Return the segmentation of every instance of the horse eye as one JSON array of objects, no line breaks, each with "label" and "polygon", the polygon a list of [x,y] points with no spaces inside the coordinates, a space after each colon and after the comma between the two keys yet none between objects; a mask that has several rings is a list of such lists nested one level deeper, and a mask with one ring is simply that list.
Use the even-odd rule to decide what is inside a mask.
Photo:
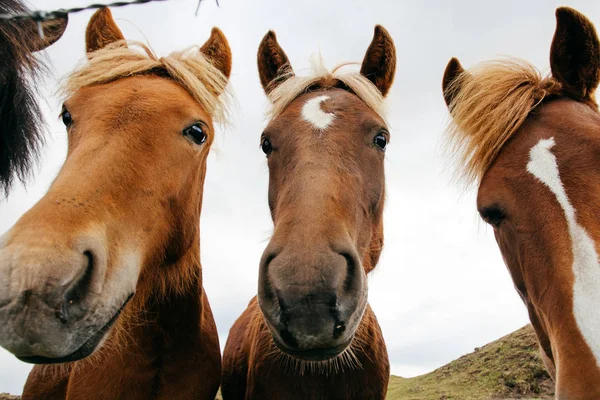
[{"label": "horse eye", "polygon": [[61,114],[61,117],[64,124],[67,128],[72,122],[72,117],[69,111],[65,109],[64,109]]},{"label": "horse eye", "polygon": [[261,142],[261,148],[263,152],[267,155],[269,155],[272,151],[273,149],[271,144],[269,140],[265,138],[263,138],[263,139]]},{"label": "horse eye", "polygon": [[207,135],[202,128],[201,124],[197,123],[183,130],[183,135],[198,145],[205,143],[207,139]]},{"label": "horse eye", "polygon": [[375,146],[382,150],[385,150],[387,146],[388,142],[386,135],[380,132],[374,137],[373,142]]},{"label": "horse eye", "polygon": [[499,207],[495,206],[491,206],[489,207],[485,207],[480,210],[479,211],[481,218],[487,223],[497,228],[504,219],[505,219],[505,215],[503,211]]}]

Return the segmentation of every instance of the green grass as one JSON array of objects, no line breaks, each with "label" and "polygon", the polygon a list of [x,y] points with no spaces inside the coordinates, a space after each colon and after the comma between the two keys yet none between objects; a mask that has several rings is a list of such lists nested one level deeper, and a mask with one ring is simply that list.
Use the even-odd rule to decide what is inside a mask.
[{"label": "green grass", "polygon": [[479,348],[474,352],[464,356],[430,373],[413,378],[391,377],[387,400],[472,400],[503,399],[553,399],[554,385],[543,365],[533,330],[529,325],[498,340]]}]

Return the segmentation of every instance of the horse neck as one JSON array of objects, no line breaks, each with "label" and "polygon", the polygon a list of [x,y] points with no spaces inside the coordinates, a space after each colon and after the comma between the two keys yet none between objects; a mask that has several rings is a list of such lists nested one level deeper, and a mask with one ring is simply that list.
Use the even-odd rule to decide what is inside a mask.
[{"label": "horse neck", "polygon": [[[197,228],[192,245],[173,263],[165,263],[149,268],[149,273],[142,275],[135,295],[124,311],[114,330],[112,341],[121,347],[123,341],[127,341],[136,348],[142,348],[149,341],[153,344],[160,343],[165,333],[171,335],[180,331],[188,331],[184,338],[195,337],[192,333],[199,328],[203,313],[202,301],[203,293],[199,243],[199,228]],[[186,346],[186,341],[182,340],[177,345]],[[162,273],[163,279],[155,278]]]}]

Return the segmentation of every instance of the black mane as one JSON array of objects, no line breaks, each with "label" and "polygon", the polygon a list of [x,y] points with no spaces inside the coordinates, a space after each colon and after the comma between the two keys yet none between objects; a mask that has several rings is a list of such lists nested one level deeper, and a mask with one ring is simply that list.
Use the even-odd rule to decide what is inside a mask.
[{"label": "black mane", "polygon": [[[23,44],[27,40],[15,21],[0,21],[0,198],[6,195],[16,179],[24,182],[29,175],[38,158],[39,150],[43,141],[43,122],[41,110],[36,98],[35,83],[47,67],[32,54]],[[26,11],[24,5],[18,0],[0,0],[0,13],[16,13]]]}]

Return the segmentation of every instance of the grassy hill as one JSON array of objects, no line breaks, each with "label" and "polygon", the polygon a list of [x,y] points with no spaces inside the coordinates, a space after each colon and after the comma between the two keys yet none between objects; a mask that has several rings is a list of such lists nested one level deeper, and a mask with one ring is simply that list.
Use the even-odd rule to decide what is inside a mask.
[{"label": "grassy hill", "polygon": [[528,325],[500,339],[486,345],[430,373],[412,378],[391,377],[387,400],[474,400],[501,399],[553,399],[554,385],[543,365],[533,329]]}]

